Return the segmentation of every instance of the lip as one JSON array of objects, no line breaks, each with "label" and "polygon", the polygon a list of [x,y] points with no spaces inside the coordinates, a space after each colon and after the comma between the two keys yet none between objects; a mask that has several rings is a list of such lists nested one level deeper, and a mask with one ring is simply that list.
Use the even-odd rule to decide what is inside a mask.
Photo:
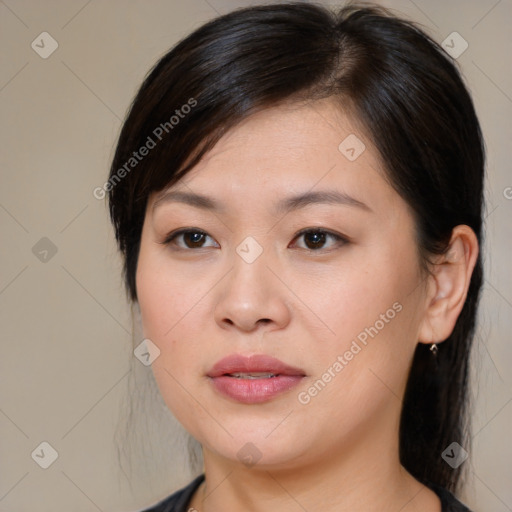
[{"label": "lip", "polygon": [[[290,366],[279,360],[267,355],[253,355],[248,357],[237,354],[233,354],[218,361],[207,374],[216,391],[229,398],[241,403],[250,404],[266,402],[298,385],[306,375],[303,369]],[[251,379],[232,377],[228,375],[234,373],[271,373],[276,375],[275,377]]]}]

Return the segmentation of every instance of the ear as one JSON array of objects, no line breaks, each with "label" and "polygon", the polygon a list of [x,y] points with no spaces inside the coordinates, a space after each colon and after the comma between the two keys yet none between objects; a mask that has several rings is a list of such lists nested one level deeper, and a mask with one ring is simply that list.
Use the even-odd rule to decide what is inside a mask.
[{"label": "ear", "polygon": [[426,306],[425,313],[419,328],[418,341],[422,343],[439,343],[446,340],[452,332],[458,317],[463,307],[467,294],[472,273],[478,257],[479,247],[477,238],[473,230],[468,225],[459,225],[453,229],[449,247],[445,254],[439,257],[438,261],[434,264],[433,275],[428,277],[429,282],[427,288]]}]

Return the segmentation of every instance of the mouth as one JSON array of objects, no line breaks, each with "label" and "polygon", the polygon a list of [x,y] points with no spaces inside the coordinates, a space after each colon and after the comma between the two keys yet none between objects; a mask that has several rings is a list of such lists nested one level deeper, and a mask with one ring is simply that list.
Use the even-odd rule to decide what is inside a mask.
[{"label": "mouth", "polygon": [[261,372],[263,373],[244,373],[238,372],[236,373],[226,374],[227,376],[237,378],[255,379],[264,378],[273,378],[279,376],[279,374],[269,373]]},{"label": "mouth", "polygon": [[252,404],[266,402],[298,385],[306,375],[302,369],[290,366],[279,360],[266,355],[255,355],[248,357],[239,354],[235,354],[219,360],[207,374],[216,392],[238,403]]}]

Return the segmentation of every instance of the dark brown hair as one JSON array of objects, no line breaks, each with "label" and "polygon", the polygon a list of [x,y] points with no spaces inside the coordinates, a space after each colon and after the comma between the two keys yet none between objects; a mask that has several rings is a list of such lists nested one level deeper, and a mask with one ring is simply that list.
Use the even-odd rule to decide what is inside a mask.
[{"label": "dark brown hair", "polygon": [[[290,3],[259,6],[236,10],[203,25],[171,49],[148,74],[135,98],[120,133],[108,183],[110,213],[119,247],[124,259],[124,276],[130,299],[137,301],[135,278],[143,222],[149,194],[179,181],[224,134],[252,113],[286,102],[331,98],[343,111],[352,113],[380,153],[390,183],[410,207],[416,220],[417,240],[422,267],[428,269],[429,255],[445,252],[453,227],[463,223],[473,228],[481,247],[484,167],[484,144],[472,100],[452,59],[418,26],[379,6],[350,4],[333,11],[313,3]],[[420,481],[456,491],[463,466],[453,470],[441,457],[443,450],[455,440],[468,450],[469,436],[467,408],[469,359],[482,280],[482,259],[479,253],[464,306],[451,336],[441,345],[436,359],[425,344],[418,344],[412,363],[402,409],[400,433],[400,456],[403,466]]]}]

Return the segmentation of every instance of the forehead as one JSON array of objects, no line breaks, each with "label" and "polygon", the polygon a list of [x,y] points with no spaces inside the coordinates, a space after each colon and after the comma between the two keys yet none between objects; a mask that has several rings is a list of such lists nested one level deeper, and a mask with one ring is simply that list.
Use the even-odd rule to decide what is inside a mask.
[{"label": "forehead", "polygon": [[283,105],[264,110],[250,116],[224,135],[210,152],[176,184],[153,197],[153,202],[160,200],[169,190],[182,190],[193,191],[216,197],[222,204],[229,204],[274,201],[279,197],[301,194],[307,191],[331,189],[348,194],[378,209],[388,207],[390,202],[397,200],[397,194],[387,183],[380,157],[359,124],[342,112],[330,101],[319,101],[312,103]]},{"label": "forehead", "polygon": [[[306,104],[287,104],[260,111],[248,117],[223,136],[217,144],[193,170],[198,174],[202,168],[214,166],[218,162],[225,164],[226,160],[236,159],[264,169],[268,164],[271,168],[285,170],[290,162],[301,163],[312,163],[337,160],[340,153],[339,144],[350,135],[355,136],[361,141],[366,138],[349,118],[334,107],[334,103],[325,100]],[[297,165],[298,170],[305,166]]]}]

